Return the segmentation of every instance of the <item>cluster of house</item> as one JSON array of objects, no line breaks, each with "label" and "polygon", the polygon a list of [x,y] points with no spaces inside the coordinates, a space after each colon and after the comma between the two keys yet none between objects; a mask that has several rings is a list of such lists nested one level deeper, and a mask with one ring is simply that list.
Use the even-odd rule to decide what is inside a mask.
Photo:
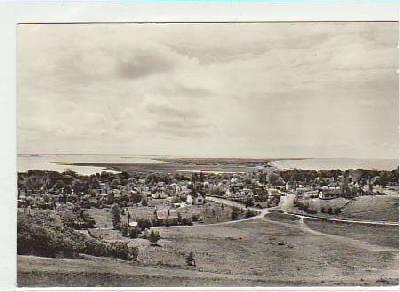
[{"label": "cluster of house", "polygon": [[314,198],[318,198],[324,200],[329,200],[339,198],[351,199],[359,196],[368,195],[379,195],[394,192],[398,193],[399,189],[399,186],[395,184],[390,184],[384,187],[380,185],[374,184],[378,177],[369,178],[366,184],[361,186],[358,180],[352,178],[351,176],[341,175],[338,179],[330,178],[328,185],[319,185],[309,186],[297,185],[294,181],[294,183],[287,182],[285,188],[287,192],[296,194],[296,200],[305,200]]},{"label": "cluster of house", "polygon": [[20,206],[28,205],[41,208],[54,208],[56,203],[79,202],[82,208],[96,207],[100,208],[105,205],[110,205],[118,201],[122,207],[146,205],[150,201],[160,201],[174,208],[179,208],[187,206],[204,204],[206,195],[222,197],[227,199],[260,207],[274,206],[278,204],[281,196],[290,193],[296,194],[296,199],[318,198],[326,200],[340,197],[351,198],[361,195],[382,193],[390,188],[398,193],[398,185],[393,183],[383,187],[376,184],[377,178],[368,179],[368,183],[360,185],[358,180],[346,174],[326,179],[321,183],[310,182],[303,184],[298,180],[283,180],[278,173],[264,169],[256,169],[252,172],[238,173],[216,173],[204,171],[193,172],[179,175],[175,173],[166,175],[156,174],[150,175],[143,173],[133,177],[114,174],[109,176],[87,177],[74,177],[70,175],[58,174],[57,179],[50,179],[46,172],[37,179],[43,186],[34,188],[29,187],[32,183],[26,183],[27,176],[21,178],[24,182],[19,182],[18,197],[18,202]]}]

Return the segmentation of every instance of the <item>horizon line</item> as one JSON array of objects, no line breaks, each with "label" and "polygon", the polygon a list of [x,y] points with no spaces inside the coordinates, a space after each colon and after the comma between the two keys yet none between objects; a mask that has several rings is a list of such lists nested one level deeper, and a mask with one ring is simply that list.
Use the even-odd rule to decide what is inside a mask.
[{"label": "horizon line", "polygon": [[189,156],[185,155],[181,156],[174,154],[139,154],[117,153],[17,153],[17,156],[22,155],[112,155],[137,156],[170,157],[186,159],[192,159],[190,158],[197,159],[271,159],[282,160],[299,159],[303,160],[308,159],[364,159],[395,160],[399,160],[399,157],[389,157],[381,158],[373,157],[375,158],[369,157],[342,157],[338,156],[334,157],[278,157],[241,157],[233,156],[227,157],[205,156]]}]

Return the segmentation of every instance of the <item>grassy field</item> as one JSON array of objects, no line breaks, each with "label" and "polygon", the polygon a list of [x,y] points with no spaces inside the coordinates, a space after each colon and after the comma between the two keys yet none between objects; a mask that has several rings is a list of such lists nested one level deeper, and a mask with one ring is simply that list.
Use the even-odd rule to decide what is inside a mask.
[{"label": "grassy field", "polygon": [[295,222],[299,220],[299,218],[293,215],[287,214],[285,214],[281,212],[275,211],[271,211],[271,212],[266,214],[265,217],[266,218],[267,218],[274,221],[291,223]]},{"label": "grassy field", "polygon": [[399,247],[399,226],[385,226],[381,225],[361,224],[338,222],[305,219],[306,224],[312,229],[322,232],[327,234],[338,235],[355,239],[373,244],[390,247],[397,248]]},{"label": "grassy field", "polygon": [[340,215],[341,217],[362,219],[369,220],[378,220],[399,221],[399,196],[384,195],[379,196],[366,196],[358,197],[354,200],[347,204]]},{"label": "grassy field", "polygon": [[[372,251],[349,244],[344,240],[337,241],[324,236],[313,234],[298,227],[299,222],[273,222],[262,219],[257,219],[225,225],[186,227],[171,227],[159,229],[161,234],[160,246],[152,246],[148,244],[140,244],[138,240],[131,242],[140,245],[138,260],[133,263],[118,260],[89,257],[85,259],[49,259],[26,256],[18,256],[18,286],[194,286],[236,286],[333,285],[398,285],[398,251]],[[363,234],[364,238],[376,237],[375,230],[363,230],[353,231],[351,225],[346,232]],[[193,252],[196,263],[195,267],[188,267],[185,260],[189,252]]]},{"label": "grassy field", "polygon": [[[399,195],[376,195],[374,196],[365,196],[357,197],[351,200],[341,198],[329,200],[323,200],[316,198],[306,201],[310,204],[310,209],[315,210],[317,215],[328,217],[333,217],[365,220],[378,221],[399,221]],[[331,215],[326,212],[330,208],[333,210],[340,207],[341,211],[338,215]],[[292,212],[302,212],[298,208],[294,207],[289,203],[287,209]],[[321,208],[325,208],[325,213],[321,213]]]},{"label": "grassy field", "polygon": [[[205,224],[210,224],[230,221],[232,216],[232,207],[225,205],[222,208],[221,204],[212,202],[208,202],[203,205],[193,205],[190,209],[186,207],[177,209],[177,213],[182,212],[184,218],[189,209],[191,211],[188,213],[197,214],[198,218]],[[112,216],[110,208],[105,208],[101,209],[91,208],[86,211],[96,220],[96,227],[101,228],[112,228]],[[123,209],[127,210],[132,216],[132,220],[135,220],[135,218],[153,218],[154,214],[154,208],[150,207],[129,207]],[[121,222],[127,222],[128,213],[126,211],[125,215],[121,215]],[[161,209],[168,207],[160,203],[156,208]],[[244,218],[245,212],[239,215],[238,219]],[[192,222],[195,224],[197,222]]]}]

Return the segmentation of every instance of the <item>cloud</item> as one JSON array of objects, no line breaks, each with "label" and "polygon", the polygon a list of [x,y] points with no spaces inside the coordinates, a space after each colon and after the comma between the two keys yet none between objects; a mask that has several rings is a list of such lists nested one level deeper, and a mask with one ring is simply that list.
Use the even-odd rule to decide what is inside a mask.
[{"label": "cloud", "polygon": [[138,51],[129,52],[119,57],[117,66],[117,70],[120,76],[124,78],[134,79],[141,78],[155,74],[165,73],[171,71],[174,67],[175,63],[171,60],[164,58],[158,54],[151,54],[150,52]]},{"label": "cloud", "polygon": [[313,156],[386,157],[397,156],[398,141],[398,77],[396,71],[398,60],[397,44],[398,30],[396,23],[323,23],[187,24],[112,24],[18,25],[17,80],[18,152],[63,152],[152,153],[199,156]]},{"label": "cloud", "polygon": [[156,130],[161,136],[173,136],[184,137],[202,135],[207,133],[208,128],[212,127],[211,123],[207,121],[205,116],[203,116],[193,108],[182,108],[159,104],[148,104],[146,107],[146,111],[150,113],[152,122],[149,130]]}]

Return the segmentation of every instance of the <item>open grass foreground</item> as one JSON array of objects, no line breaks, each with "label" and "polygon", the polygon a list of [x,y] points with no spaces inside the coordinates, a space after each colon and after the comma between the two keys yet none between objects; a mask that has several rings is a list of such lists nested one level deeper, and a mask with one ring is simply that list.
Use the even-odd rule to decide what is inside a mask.
[{"label": "open grass foreground", "polygon": [[[390,228],[379,231],[393,235],[387,237],[388,242],[373,240],[376,236],[374,228],[361,228],[350,225],[322,227],[316,223],[304,222],[300,220],[282,220],[268,217],[225,225],[186,227],[176,227],[160,228],[161,239],[158,247],[147,244],[140,244],[140,240],[130,240],[129,246],[139,246],[139,253],[136,261],[128,261],[117,259],[86,256],[76,259],[59,259],[28,256],[18,256],[18,286],[189,286],[298,286],[315,285],[329,286],[333,285],[356,286],[398,285],[398,246],[392,242],[398,232],[398,228]],[[186,259],[191,251],[197,265],[188,267]],[[346,236],[347,231],[352,237]]]}]

